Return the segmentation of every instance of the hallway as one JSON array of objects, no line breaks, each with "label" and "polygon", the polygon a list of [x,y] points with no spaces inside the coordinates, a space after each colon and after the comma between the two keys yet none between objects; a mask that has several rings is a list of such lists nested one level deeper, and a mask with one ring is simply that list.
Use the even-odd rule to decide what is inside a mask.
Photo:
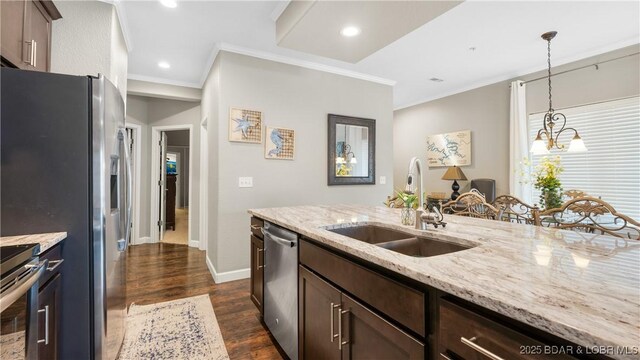
[{"label": "hallway", "polygon": [[262,327],[259,317],[259,313],[249,296],[249,280],[241,280],[219,284],[215,284],[205,262],[205,252],[180,245],[159,243],[130,246],[127,256],[127,304],[135,303],[141,305],[167,301],[203,294],[209,294],[225,343],[230,359],[280,359],[281,357],[274,345],[268,332]]},{"label": "hallway", "polygon": [[165,243],[177,244],[184,245],[188,245],[188,208],[175,208],[175,229],[166,229],[164,235],[162,242]]}]

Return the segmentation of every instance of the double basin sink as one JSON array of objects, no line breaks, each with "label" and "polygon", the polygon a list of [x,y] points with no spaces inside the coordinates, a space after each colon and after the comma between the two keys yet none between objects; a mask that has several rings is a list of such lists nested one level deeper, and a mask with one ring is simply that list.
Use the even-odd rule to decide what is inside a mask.
[{"label": "double basin sink", "polygon": [[394,230],[374,225],[359,225],[341,228],[328,229],[328,231],[381,247],[395,252],[414,257],[429,257],[446,254],[468,249],[471,248],[465,246],[423,237],[419,237],[399,231]]}]

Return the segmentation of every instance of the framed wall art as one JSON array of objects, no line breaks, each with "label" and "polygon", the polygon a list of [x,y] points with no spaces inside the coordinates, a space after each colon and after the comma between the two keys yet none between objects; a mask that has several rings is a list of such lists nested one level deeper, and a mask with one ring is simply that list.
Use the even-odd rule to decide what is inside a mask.
[{"label": "framed wall art", "polygon": [[471,131],[468,130],[428,136],[427,139],[427,161],[428,167],[436,167],[463,166],[471,165]]},{"label": "framed wall art", "polygon": [[293,160],[295,151],[295,131],[291,129],[271,127],[266,126],[265,151],[265,159],[272,159]]},{"label": "framed wall art", "polygon": [[229,141],[235,142],[256,143],[262,143],[262,113],[259,111],[234,108],[230,108],[229,125]]}]

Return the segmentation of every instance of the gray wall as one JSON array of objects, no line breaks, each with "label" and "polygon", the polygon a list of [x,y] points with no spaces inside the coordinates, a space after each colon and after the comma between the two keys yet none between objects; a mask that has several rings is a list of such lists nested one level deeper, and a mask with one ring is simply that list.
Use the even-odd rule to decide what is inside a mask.
[{"label": "gray wall", "polygon": [[[253,208],[313,204],[353,203],[378,205],[392,193],[391,177],[393,169],[392,144],[392,87],[232,53],[220,52],[203,90],[203,117],[209,118],[210,160],[210,206],[217,207],[216,212],[209,214],[209,241],[208,256],[218,273],[248,268],[250,260],[250,245],[247,233],[250,219],[246,209]],[[376,119],[377,132],[376,165],[376,177],[385,176],[389,179],[386,185],[356,186],[327,186],[327,117],[329,113],[348,115]],[[296,152],[294,161],[264,159],[264,144],[249,144],[228,142],[228,119],[230,107],[240,107],[262,111],[264,124],[289,128],[296,130]],[[237,185],[239,176],[253,176],[254,187],[240,189]]]},{"label": "gray wall", "polygon": [[193,132],[192,157],[191,161],[194,165],[192,169],[193,187],[188,190],[192,192],[193,204],[189,204],[191,221],[191,240],[199,240],[199,193],[200,169],[199,165],[200,157],[199,150],[200,132],[200,119],[201,111],[199,103],[173,100],[151,98],[128,95],[127,122],[141,125],[142,139],[141,171],[140,230],[140,237],[150,237],[150,212],[151,190],[156,188],[151,185],[151,126],[178,125],[192,125]]},{"label": "gray wall", "polygon": [[114,6],[106,2],[91,0],[93,1],[56,1],[56,6],[62,15],[62,18],[53,22],[52,30],[51,72],[79,75],[93,75],[104,74],[120,91],[126,104],[127,84],[128,52],[117,14]]},{"label": "gray wall", "polygon": [[[479,178],[496,178],[497,193],[502,194],[509,192],[509,117],[510,95],[509,83],[513,80],[508,80],[395,111],[393,127],[394,153],[394,184],[396,188],[404,188],[409,161],[412,156],[418,156],[426,162],[426,137],[430,135],[460,130],[472,130],[472,165],[462,168],[468,179]],[[598,70],[592,67],[552,77],[554,109],[632,96],[640,94],[640,59],[638,55],[600,65]],[[547,79],[527,84],[527,110],[529,114],[548,110]],[[640,46],[636,45],[554,68],[554,73],[637,52]],[[440,180],[447,168],[433,168],[425,171],[425,187],[427,192],[451,192],[451,181]],[[540,72],[516,78],[524,81],[542,76],[547,72]],[[470,182],[461,182],[462,189],[468,189]]]}]

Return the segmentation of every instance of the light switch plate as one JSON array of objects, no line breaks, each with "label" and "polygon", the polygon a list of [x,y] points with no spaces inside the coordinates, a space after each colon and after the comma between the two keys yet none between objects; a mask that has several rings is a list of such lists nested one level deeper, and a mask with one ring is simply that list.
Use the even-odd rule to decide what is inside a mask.
[{"label": "light switch plate", "polygon": [[380,181],[379,181],[382,185],[386,184],[386,176],[380,176]]},{"label": "light switch plate", "polygon": [[239,177],[238,180],[238,186],[241,188],[248,188],[253,187],[253,178],[251,177]]}]

